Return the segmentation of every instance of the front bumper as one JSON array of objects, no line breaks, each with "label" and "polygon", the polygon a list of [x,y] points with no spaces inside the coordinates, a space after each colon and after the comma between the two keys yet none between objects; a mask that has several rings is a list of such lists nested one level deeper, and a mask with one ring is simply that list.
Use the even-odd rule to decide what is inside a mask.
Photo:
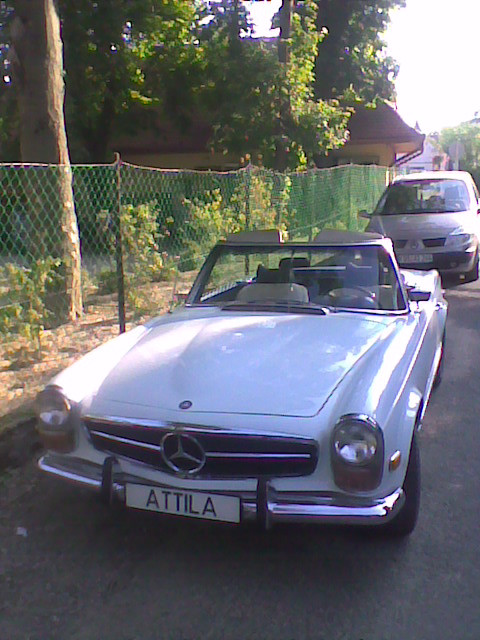
[{"label": "front bumper", "polygon": [[[387,496],[377,500],[358,497],[347,497],[339,495],[284,493],[276,492],[268,479],[258,479],[256,493],[241,494],[241,521],[258,521],[266,529],[277,523],[312,523],[358,525],[382,525],[395,517],[403,506],[405,499],[404,491],[400,489]],[[144,478],[116,473],[116,462],[114,458],[107,458],[102,466],[82,459],[46,453],[38,462],[39,468],[43,471],[99,493],[107,503],[117,502],[125,504],[125,486],[127,482],[145,484]]]},{"label": "front bumper", "polygon": [[[466,251],[444,251],[436,253],[432,253],[432,261],[427,263],[415,262],[410,262],[406,261],[401,253],[396,253],[397,260],[401,268],[427,270],[435,269],[442,273],[464,273],[470,271],[475,264],[476,254],[474,249]],[[424,251],[430,253],[428,249]]]}]

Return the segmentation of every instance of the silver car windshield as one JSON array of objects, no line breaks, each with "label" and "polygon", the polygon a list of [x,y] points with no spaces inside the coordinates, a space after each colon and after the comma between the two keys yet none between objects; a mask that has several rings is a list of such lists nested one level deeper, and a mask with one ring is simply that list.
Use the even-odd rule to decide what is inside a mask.
[{"label": "silver car windshield", "polygon": [[471,206],[469,193],[465,183],[460,180],[448,179],[430,179],[422,180],[401,181],[390,185],[378,203],[375,215],[440,213],[466,211]]},{"label": "silver car windshield", "polygon": [[342,247],[238,247],[224,246],[216,250],[215,261],[200,275],[200,286],[194,287],[195,294],[189,303],[204,305],[215,305],[227,308],[274,308],[279,311],[299,310],[307,313],[324,312],[326,308],[339,308],[376,311],[402,311],[407,308],[395,268],[387,251],[382,246],[366,245]]}]

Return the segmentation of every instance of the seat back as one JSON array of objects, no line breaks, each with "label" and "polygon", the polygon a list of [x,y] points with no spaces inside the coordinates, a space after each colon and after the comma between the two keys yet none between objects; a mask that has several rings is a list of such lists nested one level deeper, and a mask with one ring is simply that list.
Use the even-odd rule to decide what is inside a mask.
[{"label": "seat back", "polygon": [[243,302],[264,301],[308,303],[309,299],[307,288],[301,285],[294,283],[253,283],[245,286],[241,289],[237,295],[236,300]]}]

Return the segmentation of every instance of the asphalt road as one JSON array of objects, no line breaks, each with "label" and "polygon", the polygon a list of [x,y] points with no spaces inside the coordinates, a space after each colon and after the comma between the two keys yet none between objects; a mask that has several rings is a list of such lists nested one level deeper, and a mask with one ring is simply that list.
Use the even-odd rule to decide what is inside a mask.
[{"label": "asphalt road", "polygon": [[423,477],[422,506],[418,527],[406,542],[389,541],[372,534],[337,528],[277,528],[267,535],[247,529],[106,509],[90,494],[40,475],[32,463],[0,476],[0,640],[112,639],[237,640],[480,640],[480,425],[480,284],[448,287],[449,311],[445,374],[429,405],[420,439]]}]

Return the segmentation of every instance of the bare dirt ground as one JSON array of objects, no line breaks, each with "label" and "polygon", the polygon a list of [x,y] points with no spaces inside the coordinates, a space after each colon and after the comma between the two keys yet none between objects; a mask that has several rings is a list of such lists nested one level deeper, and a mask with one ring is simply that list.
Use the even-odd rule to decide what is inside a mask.
[{"label": "bare dirt ground", "polygon": [[[0,342],[0,468],[16,466],[25,462],[40,445],[35,436],[33,414],[33,402],[36,395],[54,375],[71,364],[84,354],[117,335],[119,331],[117,302],[114,295],[96,296],[89,297],[83,316],[78,322],[63,325],[43,332],[40,351],[32,342],[20,336]],[[165,312],[170,306],[173,294],[174,284],[162,282],[149,285],[148,291],[149,311],[142,314],[127,313],[127,330],[153,316]],[[175,283],[176,291],[188,291],[191,281],[188,277],[184,281]]]}]

